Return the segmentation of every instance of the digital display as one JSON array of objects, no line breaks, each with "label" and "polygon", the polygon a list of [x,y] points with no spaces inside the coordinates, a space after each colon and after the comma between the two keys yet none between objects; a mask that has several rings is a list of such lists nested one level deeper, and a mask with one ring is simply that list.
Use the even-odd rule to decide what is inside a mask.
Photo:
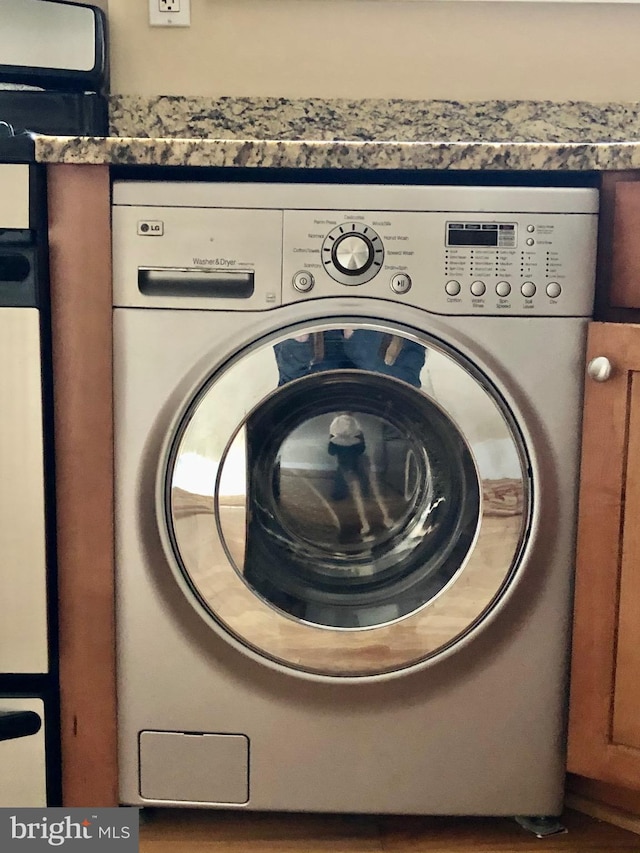
[{"label": "digital display", "polygon": [[512,223],[492,223],[448,222],[447,229],[446,245],[454,247],[481,247],[514,248],[516,244],[516,225]]},{"label": "digital display", "polygon": [[480,231],[478,232],[465,230],[459,231],[454,230],[449,232],[448,243],[449,246],[481,246],[498,247],[498,231]]}]

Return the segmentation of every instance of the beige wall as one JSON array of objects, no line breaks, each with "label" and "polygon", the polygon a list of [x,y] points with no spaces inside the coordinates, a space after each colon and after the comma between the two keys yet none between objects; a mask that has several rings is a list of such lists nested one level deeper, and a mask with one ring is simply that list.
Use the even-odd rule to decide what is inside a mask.
[{"label": "beige wall", "polygon": [[149,28],[147,20],[147,0],[109,0],[113,93],[306,97],[374,97],[467,99],[640,100],[640,4],[580,4],[436,1],[432,0],[192,0],[192,26],[188,29]]}]

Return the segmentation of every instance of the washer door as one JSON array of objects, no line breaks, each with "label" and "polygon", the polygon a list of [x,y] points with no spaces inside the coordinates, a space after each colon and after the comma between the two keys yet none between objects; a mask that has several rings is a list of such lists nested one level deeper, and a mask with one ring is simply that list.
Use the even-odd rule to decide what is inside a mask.
[{"label": "washer door", "polygon": [[530,492],[524,446],[504,404],[487,379],[460,356],[437,341],[398,328],[360,323],[348,328],[317,325],[263,341],[241,353],[204,383],[178,423],[162,473],[162,523],[167,536],[172,568],[203,617],[263,659],[309,673],[341,677],[368,677],[399,671],[434,658],[467,636],[490,612],[513,579],[529,522]]}]

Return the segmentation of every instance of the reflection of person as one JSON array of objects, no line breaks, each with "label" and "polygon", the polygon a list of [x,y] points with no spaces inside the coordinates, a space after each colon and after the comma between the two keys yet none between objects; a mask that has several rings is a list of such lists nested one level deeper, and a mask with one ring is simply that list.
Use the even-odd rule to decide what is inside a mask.
[{"label": "reflection of person", "polygon": [[368,484],[366,472],[363,465],[363,457],[366,447],[363,433],[357,420],[350,413],[341,413],[334,418],[330,425],[330,438],[328,448],[329,454],[336,457],[337,465],[333,490],[331,495],[334,500],[342,500],[350,494],[353,498],[361,525],[361,535],[366,536],[370,535],[370,526],[365,513],[364,497],[368,492]]},{"label": "reflection of person", "polygon": [[344,339],[344,352],[347,359],[358,369],[371,371],[399,379],[418,388],[421,386],[420,373],[425,362],[426,350],[422,345],[398,335],[391,335],[368,329],[345,329],[343,333]]},{"label": "reflection of person", "polygon": [[344,413],[335,417],[330,424],[330,438],[328,448],[329,454],[336,457],[337,464],[335,481],[331,497],[335,500],[340,500],[346,498],[349,492],[349,480],[355,476],[362,491],[366,493],[366,476],[362,463],[362,457],[366,447],[363,433],[356,419],[348,413]]},{"label": "reflection of person", "polygon": [[350,495],[354,502],[361,526],[360,532],[363,537],[370,537],[371,528],[364,499],[369,499],[371,490],[381,513],[385,527],[390,528],[393,523],[384,501],[374,472],[370,467],[365,455],[366,445],[362,429],[356,418],[351,413],[345,412],[334,417],[330,425],[329,454],[336,457],[337,465],[331,498],[335,501],[342,500]]},{"label": "reflection of person", "polygon": [[327,331],[303,335],[283,341],[274,347],[279,373],[279,386],[312,373],[340,369],[358,369],[382,374],[402,380],[416,387],[421,387],[420,373],[425,362],[426,350],[422,345],[406,338],[368,329],[332,329]]}]

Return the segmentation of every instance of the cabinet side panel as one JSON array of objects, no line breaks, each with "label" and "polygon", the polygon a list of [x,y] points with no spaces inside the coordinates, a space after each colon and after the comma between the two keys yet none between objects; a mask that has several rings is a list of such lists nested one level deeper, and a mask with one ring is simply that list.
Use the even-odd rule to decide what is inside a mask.
[{"label": "cabinet side panel", "polygon": [[116,765],[113,532],[113,474],[110,207],[110,184],[107,166],[57,165],[48,168],[49,228],[56,450],[56,501],[58,550],[63,801],[65,806],[115,806],[117,802],[117,770]]},{"label": "cabinet side panel", "polygon": [[615,193],[613,230],[610,297],[609,302],[612,307],[631,308],[640,308],[640,181],[623,181],[615,184]]}]

